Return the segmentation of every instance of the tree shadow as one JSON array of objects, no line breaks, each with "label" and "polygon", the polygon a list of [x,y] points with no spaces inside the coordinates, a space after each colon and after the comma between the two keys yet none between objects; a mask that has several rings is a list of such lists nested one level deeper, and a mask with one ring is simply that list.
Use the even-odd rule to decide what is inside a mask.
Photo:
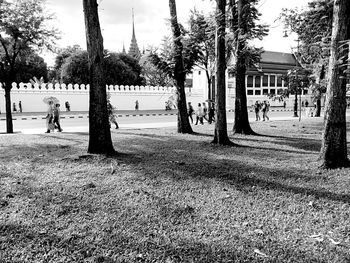
[{"label": "tree shadow", "polygon": [[[310,170],[281,167],[275,168],[256,166],[245,162],[245,156],[252,158],[256,154],[261,154],[261,148],[242,147],[234,148],[233,155],[239,152],[241,161],[234,160],[230,160],[230,155],[223,159],[221,154],[223,147],[216,147],[215,149],[220,151],[216,154],[205,154],[211,152],[211,148],[216,146],[201,144],[197,142],[187,142],[188,146],[191,150],[184,152],[181,146],[181,140],[168,139],[163,142],[172,149],[172,153],[162,157],[164,162],[152,162],[157,154],[155,149],[158,148],[150,141],[144,146],[144,150],[148,152],[153,152],[152,157],[148,158],[147,153],[138,155],[137,163],[129,159],[124,160],[131,165],[139,165],[141,162],[148,165],[141,168],[147,170],[144,174],[149,174],[160,169],[171,170],[170,175],[172,175],[174,180],[184,180],[189,177],[200,178],[215,178],[231,185],[235,185],[238,189],[249,189],[253,186],[258,186],[264,189],[297,194],[310,195],[316,198],[338,201],[350,204],[350,195],[324,190],[323,186],[329,177],[319,175],[316,170]],[[296,151],[281,150],[277,158],[285,159],[287,163],[291,156],[287,155],[283,157],[283,153],[301,154]],[[186,162],[187,159],[196,160],[195,166]],[[273,158],[275,155],[265,155],[266,158]],[[221,174],[216,173],[220,168]],[[206,167],[204,171],[201,167]]]}]

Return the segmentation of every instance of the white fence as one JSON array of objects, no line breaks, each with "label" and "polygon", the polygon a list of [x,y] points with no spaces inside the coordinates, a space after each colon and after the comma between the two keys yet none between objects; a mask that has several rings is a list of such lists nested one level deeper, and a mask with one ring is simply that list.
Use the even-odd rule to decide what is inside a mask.
[{"label": "white fence", "polygon": [[[89,105],[89,85],[67,84],[42,84],[42,85],[27,83],[13,83],[11,93],[11,102],[16,104],[17,108],[20,100],[22,104],[23,112],[42,112],[46,110],[46,106],[43,102],[43,98],[47,96],[56,96],[60,101],[62,110],[64,110],[64,102],[69,101],[72,111],[88,111]],[[139,103],[139,109],[141,110],[164,109],[166,101],[175,94],[175,87],[136,86],[109,85],[105,87],[107,91],[111,96],[111,102],[118,110],[130,110],[134,109],[136,99]],[[204,101],[204,95],[202,90],[186,89],[187,101],[192,102],[193,104]],[[0,99],[0,110],[5,112],[5,98]],[[0,94],[4,96],[4,91],[0,83]]]}]

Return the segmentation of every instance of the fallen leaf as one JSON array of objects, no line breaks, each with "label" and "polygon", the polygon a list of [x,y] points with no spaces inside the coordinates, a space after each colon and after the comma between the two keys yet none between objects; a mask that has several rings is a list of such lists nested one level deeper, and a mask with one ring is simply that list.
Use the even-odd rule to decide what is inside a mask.
[{"label": "fallen leaf", "polygon": [[317,237],[313,239],[317,240],[316,241],[320,242],[324,241],[324,238],[322,237]]},{"label": "fallen leaf", "polygon": [[264,257],[268,257],[269,256],[257,249],[254,249],[254,253],[258,254],[259,255]]},{"label": "fallen leaf", "polygon": [[335,245],[338,245],[342,242],[338,242],[334,240],[331,238],[329,238],[330,242]]},{"label": "fallen leaf", "polygon": [[310,238],[316,238],[324,236],[321,234],[314,234],[316,235],[311,235]]},{"label": "fallen leaf", "polygon": [[253,231],[257,234],[261,234],[262,235],[265,233],[260,229],[256,229]]}]

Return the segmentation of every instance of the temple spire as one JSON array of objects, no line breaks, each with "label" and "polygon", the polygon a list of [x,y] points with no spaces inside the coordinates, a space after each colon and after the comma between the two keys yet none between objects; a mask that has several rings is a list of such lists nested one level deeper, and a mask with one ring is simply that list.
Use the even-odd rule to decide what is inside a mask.
[{"label": "temple spire", "polygon": [[126,54],[126,52],[124,43],[123,41],[123,46],[122,53],[125,54]]},{"label": "temple spire", "polygon": [[139,59],[141,56],[141,54],[137,44],[136,36],[135,31],[134,14],[134,9],[132,9],[132,37],[131,42],[128,53],[131,56],[137,59]]}]

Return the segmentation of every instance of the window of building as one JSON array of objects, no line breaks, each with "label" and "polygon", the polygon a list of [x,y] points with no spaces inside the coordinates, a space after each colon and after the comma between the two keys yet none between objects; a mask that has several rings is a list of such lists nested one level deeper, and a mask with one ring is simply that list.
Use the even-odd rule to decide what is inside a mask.
[{"label": "window of building", "polygon": [[275,95],[276,93],[276,89],[270,89],[270,94],[271,94]]},{"label": "window of building", "polygon": [[236,88],[233,86],[235,86],[233,81],[228,81],[228,88],[231,89]]},{"label": "window of building", "polygon": [[255,90],[255,95],[261,95],[261,90]]},{"label": "window of building", "polygon": [[230,78],[234,78],[234,73],[230,72],[228,74],[229,79]]},{"label": "window of building", "polygon": [[253,87],[253,76],[248,75],[247,80],[247,87]]},{"label": "window of building", "polygon": [[275,75],[270,75],[270,87],[275,87]]},{"label": "window of building", "polygon": [[263,95],[268,95],[268,89],[263,89]]},{"label": "window of building", "polygon": [[303,94],[306,95],[308,94],[308,90],[306,90],[308,89],[304,90]]},{"label": "window of building", "polygon": [[249,89],[247,91],[247,95],[254,95],[254,94],[253,90]]},{"label": "window of building", "polygon": [[201,71],[198,71],[198,75],[201,75]]},{"label": "window of building", "polygon": [[278,76],[277,79],[277,87],[282,87],[282,76]]},{"label": "window of building", "polygon": [[261,77],[259,76],[255,76],[255,87],[261,87]]},{"label": "window of building", "polygon": [[263,78],[263,84],[262,82],[263,87],[268,87],[268,75],[264,75]]}]

